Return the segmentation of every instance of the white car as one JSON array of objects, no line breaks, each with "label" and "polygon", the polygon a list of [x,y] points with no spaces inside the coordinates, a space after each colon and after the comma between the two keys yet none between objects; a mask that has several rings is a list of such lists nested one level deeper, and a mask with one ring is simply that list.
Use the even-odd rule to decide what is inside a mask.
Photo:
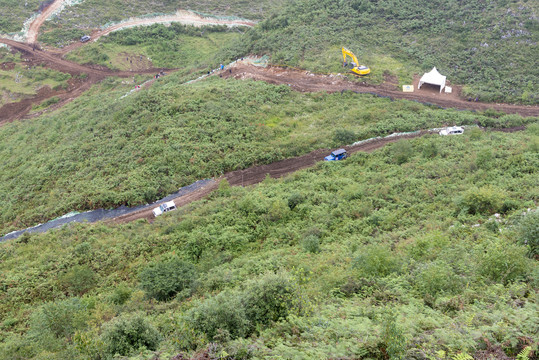
[{"label": "white car", "polygon": [[176,205],[175,205],[174,201],[170,201],[162,204],[158,207],[152,210],[155,217],[159,216],[160,215],[165,212],[171,211],[176,209]]},{"label": "white car", "polygon": [[439,132],[439,135],[452,135],[463,134],[464,130],[462,127],[454,126],[455,127],[450,127],[443,129]]}]

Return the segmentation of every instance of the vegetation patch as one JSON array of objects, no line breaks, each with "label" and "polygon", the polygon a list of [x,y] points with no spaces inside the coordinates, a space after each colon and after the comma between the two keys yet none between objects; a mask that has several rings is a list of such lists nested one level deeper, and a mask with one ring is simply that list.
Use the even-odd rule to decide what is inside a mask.
[{"label": "vegetation patch", "polygon": [[[529,235],[533,237],[534,212],[539,198],[536,182],[539,159],[531,143],[536,135],[530,131],[518,133],[485,133],[478,139],[469,133],[456,137],[431,136],[408,141],[412,151],[405,164],[394,163],[394,143],[372,154],[356,153],[341,163],[323,163],[280,180],[269,179],[252,188],[222,186],[208,199],[160,217],[152,225],[143,221],[111,227],[103,224],[74,224],[43,234],[28,235],[24,240],[0,243],[0,306],[1,326],[0,359],[27,358],[111,358],[115,355],[136,357],[192,357],[203,352],[211,357],[250,358],[300,357],[318,359],[356,357],[376,359],[430,357],[434,359],[451,359],[498,348],[499,356],[515,357],[529,346],[536,352],[537,262],[530,253]],[[489,213],[460,211],[459,195],[490,187],[498,189],[501,202],[515,204],[497,216],[498,230],[492,232]],[[493,152],[493,167],[477,168],[475,155],[489,149]],[[425,157],[422,151],[435,139],[439,147],[438,154]],[[305,247],[306,239],[317,239],[317,251]],[[156,288],[165,290],[160,300],[151,295]]]},{"label": "vegetation patch", "polygon": [[22,62],[20,55],[13,55],[4,49],[0,49],[0,106],[8,103],[17,101],[23,97],[37,94],[40,88],[47,86],[51,88],[57,88],[66,87],[71,76],[68,74],[46,68],[42,66],[29,66]]},{"label": "vegetation patch", "polygon": [[37,12],[42,1],[38,0],[27,0],[23,1],[15,0],[0,0],[0,14],[3,14],[0,18],[0,34],[3,34],[17,32],[21,30],[25,21]]}]

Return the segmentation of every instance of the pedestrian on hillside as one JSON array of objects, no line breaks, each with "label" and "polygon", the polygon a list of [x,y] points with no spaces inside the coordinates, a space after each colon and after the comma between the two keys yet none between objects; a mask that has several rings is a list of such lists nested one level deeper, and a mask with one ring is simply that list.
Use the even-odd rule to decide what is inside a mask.
[{"label": "pedestrian on hillside", "polygon": [[222,63],[220,66],[221,71],[222,70],[224,69],[224,65]]}]

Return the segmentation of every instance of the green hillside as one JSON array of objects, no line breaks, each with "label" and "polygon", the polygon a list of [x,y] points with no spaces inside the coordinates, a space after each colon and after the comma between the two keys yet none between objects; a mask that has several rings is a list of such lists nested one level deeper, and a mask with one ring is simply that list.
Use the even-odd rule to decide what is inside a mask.
[{"label": "green hillside", "polygon": [[188,76],[180,72],[161,79],[149,88],[123,97],[134,88],[111,78],[59,111],[32,121],[20,122],[0,127],[2,170],[0,174],[0,234],[41,223],[75,210],[87,210],[104,207],[142,204],[156,200],[194,181],[258,164],[270,163],[284,158],[301,155],[315,149],[346,145],[358,140],[401,131],[411,131],[447,125],[480,123],[485,126],[518,126],[538,120],[515,115],[481,114],[451,110],[444,111],[412,102],[396,101],[351,93],[339,94],[304,94],[291,91],[287,86],[277,86],[251,81],[226,80],[215,77],[187,85],[179,85]]},{"label": "green hillside", "polygon": [[539,59],[539,35],[538,4],[531,1],[473,1],[441,0],[429,1],[385,0],[377,1],[361,0],[345,1],[323,0],[297,0],[289,3],[283,10],[267,19],[238,42],[237,52],[268,53],[272,55],[272,61],[322,71],[342,71],[340,47],[346,46],[356,53],[360,62],[367,64],[380,79],[384,72],[398,76],[403,63],[409,65],[415,73],[421,74],[435,66],[455,84],[467,85],[465,92],[471,97],[486,101],[500,101],[539,104],[539,69],[534,59]]},{"label": "green hillside", "polygon": [[40,235],[29,235],[0,246],[0,317],[0,359],[110,359],[114,353],[138,359],[169,359],[181,353],[188,357],[203,353],[213,359],[352,359],[454,359],[457,354],[507,354],[513,358],[527,345],[537,344],[536,325],[538,265],[529,257],[538,252],[536,226],[539,220],[536,205],[538,199],[537,172],[539,168],[537,124],[524,133],[510,134],[475,130],[458,137],[429,136],[411,141],[401,141],[371,154],[358,153],[342,163],[325,163],[278,181],[272,179],[252,188],[229,188],[225,184],[209,199],[164,216],[151,225],[143,221],[121,226],[75,225]]}]

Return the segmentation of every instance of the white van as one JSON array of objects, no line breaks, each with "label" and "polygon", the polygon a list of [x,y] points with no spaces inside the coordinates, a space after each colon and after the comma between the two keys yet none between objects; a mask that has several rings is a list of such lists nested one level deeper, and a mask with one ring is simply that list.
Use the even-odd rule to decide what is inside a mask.
[{"label": "white van", "polygon": [[449,127],[445,129],[442,129],[439,133],[439,135],[454,135],[463,134],[464,130],[462,127],[455,126],[453,127]]},{"label": "white van", "polygon": [[176,205],[175,205],[174,201],[170,201],[162,204],[157,208],[153,209],[153,213],[156,218],[158,216],[165,212],[171,211],[176,209]]}]

